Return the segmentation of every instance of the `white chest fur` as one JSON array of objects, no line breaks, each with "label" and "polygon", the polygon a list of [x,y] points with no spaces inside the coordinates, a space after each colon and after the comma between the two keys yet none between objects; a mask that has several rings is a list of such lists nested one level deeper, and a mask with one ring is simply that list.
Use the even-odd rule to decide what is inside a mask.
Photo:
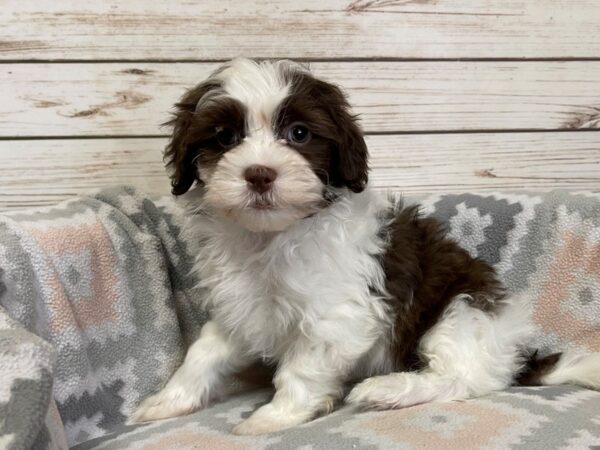
[{"label": "white chest fur", "polygon": [[361,334],[371,328],[381,329],[380,323],[386,319],[383,302],[371,294],[370,287],[383,290],[384,275],[377,258],[385,245],[378,236],[379,226],[378,213],[389,205],[387,200],[370,191],[344,198],[320,213],[278,233],[251,233],[236,226],[213,218],[200,218],[194,224],[194,232],[202,242],[195,268],[198,272],[201,286],[207,290],[206,305],[210,309],[212,318],[250,353],[275,359],[292,344],[299,333],[318,338],[334,332],[341,326],[361,328]]}]

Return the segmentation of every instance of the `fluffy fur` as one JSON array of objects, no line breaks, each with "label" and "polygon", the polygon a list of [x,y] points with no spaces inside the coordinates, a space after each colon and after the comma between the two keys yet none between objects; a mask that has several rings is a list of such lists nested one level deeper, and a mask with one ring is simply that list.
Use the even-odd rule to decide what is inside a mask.
[{"label": "fluffy fur", "polygon": [[[364,379],[347,395],[346,402],[369,408],[400,408],[426,402],[465,399],[502,389],[517,381],[527,385],[573,383],[600,388],[600,356],[552,355],[542,361],[524,351],[531,333],[527,300],[506,297],[493,269],[446,238],[442,226],[433,219],[421,217],[417,209],[367,189],[368,166],[366,145],[341,89],[314,78],[305,68],[288,61],[261,62],[239,59],[227,64],[182,98],[172,123],[175,132],[166,152],[175,194],[184,194],[196,183],[196,187],[186,195],[193,208],[190,227],[199,245],[196,266],[206,306],[212,317],[188,351],[185,361],[161,391],[142,402],[130,419],[139,422],[186,414],[204,406],[216,395],[224,378],[260,360],[276,364],[274,398],[233,430],[238,434],[260,434],[296,426],[332,409],[342,395],[345,382]],[[249,167],[254,174],[270,174],[267,180],[248,176]]]}]

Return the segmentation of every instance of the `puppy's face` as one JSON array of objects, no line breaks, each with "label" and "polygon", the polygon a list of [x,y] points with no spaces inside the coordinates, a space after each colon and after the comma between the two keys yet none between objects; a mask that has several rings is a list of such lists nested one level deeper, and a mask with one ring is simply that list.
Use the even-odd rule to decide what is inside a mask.
[{"label": "puppy's face", "polygon": [[349,110],[348,103],[339,88],[314,78],[306,69],[290,61],[258,62],[245,59],[237,59],[220,68],[207,80],[188,92],[176,106],[177,110],[171,123],[174,127],[172,139],[165,152],[167,163],[172,169],[173,194],[184,194],[196,181],[204,186],[204,202],[214,212],[252,231],[279,231],[327,206],[335,196],[336,188],[359,192],[363,190],[367,180],[367,151],[361,132]]}]

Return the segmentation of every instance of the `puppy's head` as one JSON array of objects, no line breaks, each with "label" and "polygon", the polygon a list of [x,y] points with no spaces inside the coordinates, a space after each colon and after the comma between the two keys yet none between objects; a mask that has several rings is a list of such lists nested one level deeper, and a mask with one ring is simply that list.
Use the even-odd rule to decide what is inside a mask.
[{"label": "puppy's head", "polygon": [[204,201],[210,209],[252,231],[279,231],[327,206],[338,191],[346,189],[351,192],[361,192],[367,182],[367,148],[344,95],[338,87],[315,78],[303,67],[290,61],[260,62],[244,59],[236,59],[220,68],[205,81],[186,93],[176,107],[172,138],[166,149],[165,158],[172,171],[172,191],[176,196],[187,192],[196,181],[204,187]]}]

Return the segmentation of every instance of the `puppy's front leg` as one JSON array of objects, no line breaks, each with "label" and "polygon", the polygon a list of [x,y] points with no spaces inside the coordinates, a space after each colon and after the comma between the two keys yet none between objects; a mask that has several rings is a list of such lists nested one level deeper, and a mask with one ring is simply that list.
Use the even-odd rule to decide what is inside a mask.
[{"label": "puppy's front leg", "polygon": [[215,322],[210,321],[206,323],[202,329],[200,337],[189,348],[183,363],[160,392],[145,399],[130,417],[129,423],[136,423],[185,415],[205,406],[224,377],[228,374],[243,367],[250,362],[223,333]]},{"label": "puppy's front leg", "polygon": [[290,349],[280,361],[274,381],[276,392],[271,402],[255,411],[250,417],[235,427],[232,433],[242,435],[254,435],[273,432],[295,426],[311,420],[320,413],[329,412],[333,409],[335,403],[342,393],[342,385],[350,369],[359,355],[342,355],[336,351],[335,345],[327,342],[323,342],[316,344],[305,338],[303,342],[299,342]]}]

